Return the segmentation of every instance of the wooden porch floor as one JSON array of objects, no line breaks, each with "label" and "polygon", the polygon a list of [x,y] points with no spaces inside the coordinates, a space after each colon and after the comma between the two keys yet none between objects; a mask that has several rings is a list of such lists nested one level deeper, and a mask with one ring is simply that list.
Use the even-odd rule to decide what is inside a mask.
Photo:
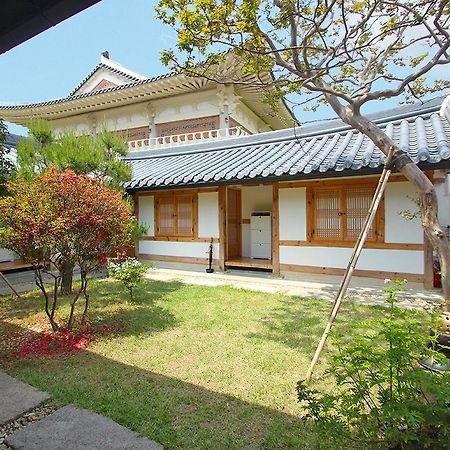
[{"label": "wooden porch floor", "polygon": [[225,261],[225,266],[228,267],[256,268],[263,269],[267,269],[271,270],[273,268],[271,259],[259,259],[249,258],[235,257]]},{"label": "wooden porch floor", "polygon": [[5,272],[13,270],[28,268],[31,268],[31,265],[20,260],[18,260],[14,261],[0,262],[0,272]]}]

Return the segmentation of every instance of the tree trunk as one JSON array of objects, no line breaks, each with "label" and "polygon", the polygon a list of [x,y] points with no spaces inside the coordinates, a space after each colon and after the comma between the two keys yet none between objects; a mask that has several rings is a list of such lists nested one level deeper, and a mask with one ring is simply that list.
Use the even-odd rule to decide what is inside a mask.
[{"label": "tree trunk", "polygon": [[[45,312],[48,318],[52,328],[54,332],[58,331],[59,327],[54,319],[54,315],[56,307],[56,298],[53,299],[53,303],[50,311],[50,299],[44,282],[42,276],[40,269],[35,268],[34,273],[35,271],[35,280],[36,284],[41,290],[43,294],[45,301]],[[56,281],[55,286],[56,288]]]},{"label": "tree trunk", "polygon": [[[403,152],[397,147],[389,136],[375,124],[366,118],[357,114],[344,114],[341,117],[344,121],[369,137],[382,152],[387,155],[392,148],[394,149],[394,169],[398,170],[411,182],[419,197],[419,202],[421,213],[422,226],[426,235],[437,254],[440,262],[443,293],[446,305],[445,307],[446,311],[450,311],[450,280],[448,276],[450,259],[450,246],[445,232],[438,219],[438,203],[435,188],[433,184],[421,169]],[[348,113],[347,107],[345,112]]]},{"label": "tree trunk", "polygon": [[[438,217],[438,204],[436,192],[433,184],[427,176],[411,160],[406,154],[402,152],[384,132],[365,118],[361,118],[363,122],[368,121],[362,131],[355,123],[356,128],[363,132],[372,139],[381,151],[387,155],[390,149],[394,146],[394,154],[398,159],[397,169],[411,182],[419,197],[419,202],[423,229],[439,259],[441,266],[441,272],[442,286],[445,302],[445,310],[450,312],[450,280],[448,276],[449,272],[450,256],[450,245],[443,227],[440,223]],[[377,137],[371,138],[375,131]]]},{"label": "tree trunk", "polygon": [[75,310],[76,304],[81,294],[81,291],[76,294],[74,299],[73,300],[70,305],[70,310],[68,319],[66,327],[68,330],[72,329],[74,321],[75,315]]},{"label": "tree trunk", "polygon": [[63,295],[68,295],[72,294],[72,283],[73,279],[74,265],[72,262],[66,260],[63,262],[62,269],[62,277],[61,286],[60,290]]},{"label": "tree trunk", "polygon": [[445,232],[438,220],[437,196],[433,185],[433,190],[430,192],[419,192],[419,201],[421,212],[422,225],[429,240],[439,259],[441,268],[441,281],[444,298],[446,303],[445,310],[450,313],[450,279],[449,274],[450,254],[449,243]]},{"label": "tree trunk", "polygon": [[87,311],[89,298],[86,293],[87,285],[88,281],[86,275],[81,272],[81,281],[80,288],[73,299],[70,305],[70,310],[66,328],[68,329],[72,329],[74,321],[75,315],[75,311],[76,305],[81,295],[85,295],[85,301],[86,301],[84,310],[83,315],[82,322],[84,322]]},{"label": "tree trunk", "polygon": [[81,323],[83,324],[86,322],[88,309],[89,305],[89,296],[87,293],[87,287],[88,281],[87,276],[82,273],[82,280],[85,279],[84,283],[83,293],[85,300],[85,304],[82,316]]}]

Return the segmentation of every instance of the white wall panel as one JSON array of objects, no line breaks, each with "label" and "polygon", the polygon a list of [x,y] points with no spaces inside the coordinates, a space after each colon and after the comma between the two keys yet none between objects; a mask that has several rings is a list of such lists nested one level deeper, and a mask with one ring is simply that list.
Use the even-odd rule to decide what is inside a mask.
[{"label": "white wall panel", "polygon": [[147,229],[147,236],[154,236],[154,196],[138,196],[139,207],[138,205],[139,213],[139,224],[144,225]]},{"label": "white wall panel", "polygon": [[220,114],[216,90],[209,90],[209,91],[185,94],[170,98],[166,98],[162,100],[156,100],[152,102],[155,113],[155,123],[158,124],[182,120],[187,120],[197,118],[213,116],[217,116]]},{"label": "white wall panel", "polygon": [[219,219],[218,196],[218,192],[211,192],[207,193],[198,193],[198,236],[201,237],[208,238],[212,237],[217,238],[219,237]]},{"label": "white wall panel", "polygon": [[[401,272],[415,274],[423,274],[423,251],[384,249],[363,249],[363,250],[356,269],[365,270],[392,272]],[[293,246],[282,246],[280,249],[280,264],[288,264],[320,267],[341,268],[345,269],[351,256],[352,248]]]},{"label": "white wall panel", "polygon": [[306,188],[284,188],[279,190],[279,240],[293,240],[306,241]]},{"label": "white wall panel", "polygon": [[[207,254],[210,244],[206,242],[183,242],[161,241],[139,241],[139,254],[159,255],[185,257],[204,258],[206,263],[208,255]],[[216,259],[219,257],[219,243],[213,243],[213,258]]]},{"label": "white wall panel", "polygon": [[435,184],[436,191],[438,199],[439,217],[440,222],[444,227],[450,225],[450,175],[447,175],[444,183],[439,183]]},{"label": "white wall panel", "polygon": [[385,242],[390,243],[423,243],[423,233],[419,217],[410,221],[401,216],[399,213],[406,210],[414,211],[418,211],[418,207],[413,200],[416,195],[410,183],[406,182],[394,182],[387,185],[385,193]]}]

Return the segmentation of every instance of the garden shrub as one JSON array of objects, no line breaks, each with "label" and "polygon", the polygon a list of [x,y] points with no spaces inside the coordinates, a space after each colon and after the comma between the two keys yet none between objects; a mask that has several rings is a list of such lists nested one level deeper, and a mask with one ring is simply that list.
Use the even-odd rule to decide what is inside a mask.
[{"label": "garden shrub", "polygon": [[108,271],[110,277],[123,283],[129,291],[131,300],[133,298],[133,290],[142,280],[145,273],[152,265],[150,264],[143,264],[135,258],[126,258],[122,259],[111,259],[108,263]]},{"label": "garden shrub", "polygon": [[450,373],[425,370],[419,362],[425,358],[443,360],[443,356],[428,345],[431,338],[428,334],[431,326],[437,325],[437,319],[431,314],[412,313],[396,306],[396,294],[401,289],[400,282],[386,287],[388,307],[380,317],[360,324],[347,336],[335,336],[337,351],[331,354],[327,374],[333,377],[338,387],[334,393],[324,393],[310,386],[304,381],[297,382],[298,399],[306,408],[308,418],[315,422],[326,438],[334,439],[338,436],[356,440],[360,446],[382,448],[447,448],[450,437]]}]

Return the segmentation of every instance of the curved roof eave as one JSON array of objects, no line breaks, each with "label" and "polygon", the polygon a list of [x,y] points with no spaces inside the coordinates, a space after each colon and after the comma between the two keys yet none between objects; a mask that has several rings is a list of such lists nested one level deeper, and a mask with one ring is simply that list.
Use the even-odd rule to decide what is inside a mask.
[{"label": "curved roof eave", "polygon": [[208,86],[208,82],[191,79],[182,74],[175,74],[171,73],[161,76],[95,91],[76,95],[70,95],[63,98],[21,105],[6,105],[0,106],[0,117],[12,122],[22,125],[26,123],[29,118],[39,116],[44,118],[51,119],[89,112],[100,109],[106,109],[116,106],[119,100],[123,104],[129,104],[143,101],[152,98],[160,98],[171,95],[173,91],[180,93],[188,92],[195,89],[203,89]]},{"label": "curved roof eave", "polygon": [[[164,75],[91,92],[68,96],[63,98],[28,104],[0,106],[0,117],[11,122],[21,125],[25,125],[31,117],[40,117],[51,120],[117,107],[119,102],[123,105],[127,105],[191,92],[206,89],[213,86],[213,82],[201,77],[190,77],[184,74],[172,72]],[[280,101],[281,112],[277,115],[265,114],[260,116],[269,126],[277,128],[286,128],[293,125],[286,123],[291,120],[298,123],[284,101]],[[251,110],[255,110],[256,102],[248,101]],[[254,93],[258,94],[258,87],[254,87]],[[243,94],[244,100],[247,94]]]}]

